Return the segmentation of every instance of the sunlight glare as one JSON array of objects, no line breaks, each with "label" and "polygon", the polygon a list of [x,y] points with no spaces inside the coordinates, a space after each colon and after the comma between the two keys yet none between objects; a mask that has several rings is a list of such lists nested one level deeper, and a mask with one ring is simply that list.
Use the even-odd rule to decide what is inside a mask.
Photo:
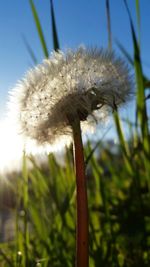
[{"label": "sunlight glare", "polygon": [[16,134],[15,130],[10,122],[6,119],[6,120],[0,122],[0,173],[1,175],[5,173],[6,172],[15,171],[19,171],[21,166],[22,155],[23,151],[23,141],[22,141],[20,136]]},{"label": "sunlight glare", "polygon": [[[0,176],[3,177],[13,172],[17,172],[21,171],[22,167],[23,151],[25,151],[27,155],[31,155],[32,154],[38,163],[39,164],[40,164],[47,161],[47,154],[51,152],[54,152],[56,159],[59,163],[63,165],[64,163],[62,155],[63,155],[63,151],[64,145],[59,143],[54,146],[47,145],[43,146],[37,146],[35,142],[30,140],[29,142],[29,139],[26,145],[24,140],[21,134],[17,133],[17,131],[13,124],[12,124],[10,120],[6,119],[2,121],[0,121]],[[30,162],[28,162],[28,166],[30,169],[31,165]],[[64,144],[67,144],[66,140],[64,140]]]}]

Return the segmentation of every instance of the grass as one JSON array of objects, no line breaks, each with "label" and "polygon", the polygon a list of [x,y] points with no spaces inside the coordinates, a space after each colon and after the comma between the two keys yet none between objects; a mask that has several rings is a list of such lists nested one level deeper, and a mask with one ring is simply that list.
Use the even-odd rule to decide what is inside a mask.
[{"label": "grass", "polygon": [[[135,1],[136,5],[138,28],[138,38],[137,38],[131,15],[126,1],[124,1],[130,23],[130,28],[132,35],[134,51],[134,55],[131,57],[120,42],[119,45],[120,49],[130,62],[135,70],[136,82],[136,102],[135,125],[129,122],[126,125],[132,133],[128,141],[124,133],[118,113],[114,113],[114,124],[118,134],[119,144],[114,147],[110,145],[103,146],[103,141],[95,145],[89,142],[85,146],[84,151],[86,159],[86,166],[88,189],[90,224],[90,247],[89,251],[90,257],[90,267],[146,267],[150,266],[150,210],[149,206],[150,200],[150,143],[149,120],[147,113],[147,100],[145,96],[149,79],[144,75],[141,61],[140,42],[140,12],[139,1]],[[53,154],[48,155],[47,164],[46,163],[41,166],[37,165],[33,157],[28,158],[24,154],[22,173],[18,174],[13,174],[8,180],[9,184],[6,186],[2,180],[0,190],[1,202],[0,207],[1,211],[15,215],[14,237],[9,241],[2,242],[0,245],[0,267],[30,267],[34,266],[51,267],[59,267],[61,266],[70,267],[74,266],[75,255],[75,182],[72,153],[72,149],[67,149],[65,156],[65,163],[63,166],[58,164]],[[44,55],[47,57],[48,53],[40,21],[33,1],[30,1],[31,6]],[[59,41],[56,24],[53,3],[51,0],[51,10],[53,30],[53,46],[56,51],[59,47]],[[111,35],[111,26],[109,1],[106,1],[107,6],[108,26],[108,39],[112,42]],[[8,203],[7,195],[11,196],[14,204],[13,206]],[[27,161],[31,162],[33,168],[29,170],[27,168]],[[28,45],[28,51],[32,51],[29,44]],[[111,42],[108,47],[113,47]],[[37,58],[32,54],[33,59]]]}]

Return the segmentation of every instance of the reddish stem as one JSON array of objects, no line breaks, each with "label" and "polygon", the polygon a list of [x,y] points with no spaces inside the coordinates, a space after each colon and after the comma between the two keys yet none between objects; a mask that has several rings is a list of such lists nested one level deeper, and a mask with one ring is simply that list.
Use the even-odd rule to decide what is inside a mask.
[{"label": "reddish stem", "polygon": [[88,209],[87,190],[85,172],[84,156],[83,151],[82,137],[81,134],[80,121],[77,119],[72,125],[73,130],[74,144],[74,151],[75,163],[76,177],[77,199],[77,214],[76,245],[76,267],[87,267],[89,266],[88,245]]}]

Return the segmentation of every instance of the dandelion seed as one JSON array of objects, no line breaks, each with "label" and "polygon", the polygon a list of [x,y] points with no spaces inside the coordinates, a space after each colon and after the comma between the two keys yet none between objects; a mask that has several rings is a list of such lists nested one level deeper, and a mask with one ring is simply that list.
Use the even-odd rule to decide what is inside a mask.
[{"label": "dandelion seed", "polygon": [[107,117],[108,113],[128,100],[131,94],[132,82],[128,67],[122,59],[116,57],[115,53],[97,49],[90,49],[80,48],[75,51],[70,50],[65,54],[61,52],[53,52],[50,58],[44,60],[42,64],[31,70],[25,76],[11,92],[11,113],[15,114],[20,131],[23,135],[36,140],[38,144],[54,144],[60,141],[65,137],[71,137],[72,133],[69,118],[75,119],[78,116],[81,122],[81,126],[83,130],[89,128],[95,121],[100,122]]}]

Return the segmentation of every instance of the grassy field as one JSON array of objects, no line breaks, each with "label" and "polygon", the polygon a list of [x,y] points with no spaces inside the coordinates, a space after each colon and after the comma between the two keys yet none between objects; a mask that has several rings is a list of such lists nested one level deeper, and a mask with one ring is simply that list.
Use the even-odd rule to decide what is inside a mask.
[{"label": "grassy field", "polygon": [[[130,56],[123,46],[119,44],[120,49],[135,72],[135,84],[136,90],[135,94],[136,108],[134,123],[126,122],[126,126],[131,134],[129,139],[126,138],[121,123],[120,117],[117,112],[113,113],[114,123],[118,135],[119,143],[112,146],[109,144],[103,145],[103,141],[99,140],[97,144],[89,142],[85,145],[86,171],[87,175],[90,225],[90,267],[146,267],[150,266],[150,153],[150,139],[148,109],[148,104],[149,98],[147,97],[150,84],[149,78],[144,75],[142,68],[140,48],[139,41],[133,25],[132,18],[125,0],[124,2],[129,18],[134,50],[133,56]],[[12,174],[6,185],[1,181],[0,193],[1,199],[1,212],[5,213],[10,212],[11,215],[12,235],[9,241],[4,240],[0,245],[0,267],[30,267],[34,266],[49,267],[59,267],[61,266],[70,267],[74,266],[75,256],[75,181],[72,152],[72,149],[66,149],[65,162],[63,166],[58,164],[53,154],[48,155],[48,163],[39,166],[34,159],[23,156],[23,162],[22,173]],[[47,57],[48,53],[41,26],[33,1],[30,1],[31,7],[37,28],[43,51]],[[55,50],[59,49],[59,35],[56,30],[56,22],[52,5],[51,13],[53,24],[53,41]],[[106,1],[107,19],[108,22],[109,50],[112,46],[109,1]],[[139,21],[140,12],[138,0],[136,6],[137,20]],[[29,45],[27,47],[33,60],[35,61],[35,57]],[[31,162],[33,167],[29,170],[27,167],[27,161]]]}]

